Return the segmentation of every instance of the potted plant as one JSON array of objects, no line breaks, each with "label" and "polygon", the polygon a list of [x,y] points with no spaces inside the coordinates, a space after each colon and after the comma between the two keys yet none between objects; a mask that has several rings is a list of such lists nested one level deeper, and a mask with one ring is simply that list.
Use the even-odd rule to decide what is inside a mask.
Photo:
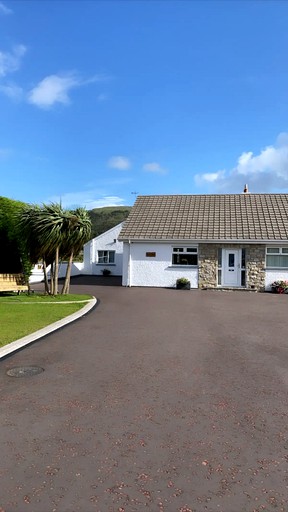
[{"label": "potted plant", "polygon": [[184,277],[181,277],[176,280],[176,289],[183,289],[190,290],[191,286],[190,280]]},{"label": "potted plant", "polygon": [[111,273],[112,272],[108,269],[106,268],[105,267],[102,271],[103,276],[109,276]]},{"label": "potted plant", "polygon": [[271,284],[271,288],[272,292],[280,294],[287,293],[288,293],[288,281],[282,280],[277,280],[279,281],[275,281]]}]

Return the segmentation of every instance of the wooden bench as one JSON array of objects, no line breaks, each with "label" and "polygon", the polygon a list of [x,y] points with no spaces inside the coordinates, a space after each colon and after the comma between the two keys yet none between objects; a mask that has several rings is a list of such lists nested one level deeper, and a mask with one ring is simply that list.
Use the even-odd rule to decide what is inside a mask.
[{"label": "wooden bench", "polygon": [[25,280],[23,274],[11,274],[5,273],[7,274],[0,274],[0,292],[17,292],[18,294],[22,291],[28,291],[28,286],[29,285],[25,284]]}]

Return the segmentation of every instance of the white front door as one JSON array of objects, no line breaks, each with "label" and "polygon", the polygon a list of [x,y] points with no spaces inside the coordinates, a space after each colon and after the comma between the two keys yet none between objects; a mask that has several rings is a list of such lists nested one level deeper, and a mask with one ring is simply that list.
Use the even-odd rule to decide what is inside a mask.
[{"label": "white front door", "polygon": [[225,286],[237,287],[241,286],[241,249],[223,249],[222,256],[222,262],[223,280],[222,285]]}]

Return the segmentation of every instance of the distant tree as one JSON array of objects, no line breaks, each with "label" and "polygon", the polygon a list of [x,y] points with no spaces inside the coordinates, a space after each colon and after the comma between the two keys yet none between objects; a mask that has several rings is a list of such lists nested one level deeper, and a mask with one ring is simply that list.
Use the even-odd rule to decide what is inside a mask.
[{"label": "distant tree", "polygon": [[25,206],[25,203],[7,198],[3,197],[0,197],[0,245],[1,249],[0,254],[0,273],[18,273],[23,272],[27,283],[28,283],[32,267],[32,263],[26,251],[18,225],[17,215],[21,209]]}]

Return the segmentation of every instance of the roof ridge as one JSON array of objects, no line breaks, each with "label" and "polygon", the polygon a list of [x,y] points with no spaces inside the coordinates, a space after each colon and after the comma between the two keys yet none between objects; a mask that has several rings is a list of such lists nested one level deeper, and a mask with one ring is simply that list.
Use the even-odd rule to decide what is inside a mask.
[{"label": "roof ridge", "polygon": [[142,197],[152,197],[150,198],[157,197],[157,198],[164,197],[215,197],[222,196],[220,197],[233,196],[243,196],[247,197],[252,196],[288,196],[288,192],[272,192],[266,193],[250,192],[246,193],[240,192],[242,193],[226,193],[196,194],[148,194],[138,195],[137,198]]}]

